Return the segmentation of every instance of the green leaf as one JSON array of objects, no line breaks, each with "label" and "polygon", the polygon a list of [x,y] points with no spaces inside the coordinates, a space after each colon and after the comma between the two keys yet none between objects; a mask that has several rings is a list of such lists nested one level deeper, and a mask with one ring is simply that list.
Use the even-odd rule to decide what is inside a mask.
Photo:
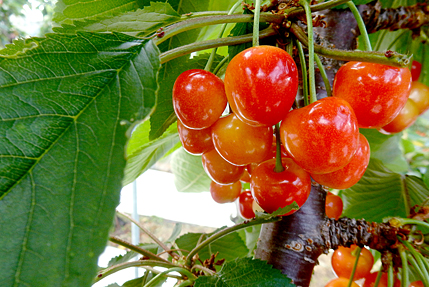
[{"label": "green leaf", "polygon": [[[203,261],[210,258],[210,255],[219,252],[217,259],[221,259],[223,258],[227,261],[233,260],[238,257],[242,257],[247,256],[249,251],[246,246],[246,245],[236,231],[227,235],[215,241],[208,246],[202,249],[198,254],[200,259]],[[187,233],[178,238],[176,242],[179,248],[191,251],[197,244],[200,240],[203,235],[202,233]],[[214,233],[220,230],[220,228],[214,232],[209,234],[204,234],[204,239],[208,238]]]},{"label": "green leaf", "polygon": [[130,11],[111,17],[103,19],[99,21],[95,20],[75,21],[74,20],[73,25],[67,24],[63,24],[62,27],[54,27],[53,30],[59,33],[74,33],[78,31],[105,32],[121,32],[133,36],[144,36],[155,31],[160,28],[180,20],[180,15],[173,9],[169,3],[151,2],[149,6],[134,11]]},{"label": "green leaf", "polygon": [[397,134],[393,135],[385,135],[381,133],[374,129],[360,129],[360,133],[362,133],[367,139],[370,145],[370,158],[375,159],[382,161],[384,165],[388,168],[393,171],[400,172],[407,172],[409,168],[408,164],[405,158],[404,153],[402,149],[402,144],[401,139],[402,133]]},{"label": "green leaf", "polygon": [[359,182],[352,187],[343,191],[342,196],[344,207],[343,215],[352,218],[363,218],[369,221],[382,222],[382,218],[391,216],[406,217],[409,210],[413,205],[420,204],[429,196],[429,190],[420,178],[413,176],[408,176],[393,172],[385,167],[380,160],[371,159],[368,167],[364,175]]},{"label": "green leaf", "polygon": [[176,187],[178,191],[183,192],[198,192],[209,191],[209,187],[211,180],[206,173],[203,168],[201,160],[201,156],[196,156],[188,154],[182,147],[174,152],[172,157],[171,164],[171,169],[174,176],[174,182]]},{"label": "green leaf", "polygon": [[129,261],[135,257],[139,254],[133,251],[127,251],[124,255],[120,255],[112,258],[113,259],[110,259],[108,263],[108,267],[110,267],[117,264],[124,263]]},{"label": "green leaf", "polygon": [[213,276],[200,276],[195,282],[195,287],[210,287],[214,286],[218,287],[239,287],[243,286],[256,287],[268,287],[275,286],[290,287],[295,286],[287,276],[281,273],[281,271],[272,267],[264,261],[258,259],[246,258],[241,258],[230,262],[225,263],[219,273],[218,273]]},{"label": "green leaf", "polygon": [[2,236],[0,236],[0,281],[2,286],[24,286],[31,282],[31,286],[89,286],[96,274],[98,257],[104,249],[116,206],[118,205],[123,171],[125,164],[123,153],[127,139],[125,135],[129,126],[121,123],[146,116],[152,109],[156,100],[157,76],[160,67],[158,50],[152,41],[142,41],[122,34],[99,34],[82,32],[75,35],[51,34],[44,38],[31,39],[37,46],[20,54],[11,46],[0,54],[12,52],[17,56],[10,58],[0,58],[0,190],[0,222]]},{"label": "green leaf", "polygon": [[179,140],[179,137],[177,131],[177,127],[175,124],[171,125],[165,133],[160,137],[153,141],[149,140],[150,122],[147,120],[137,126],[137,127],[133,132],[126,149],[127,163],[124,172],[123,186],[124,186],[132,182],[140,175],[148,169],[166,154],[170,149],[174,147]]},{"label": "green leaf", "polygon": [[298,204],[294,201],[293,203],[289,205],[279,209],[272,213],[271,212],[271,216],[280,216],[289,212],[293,210],[298,210],[299,208]]}]

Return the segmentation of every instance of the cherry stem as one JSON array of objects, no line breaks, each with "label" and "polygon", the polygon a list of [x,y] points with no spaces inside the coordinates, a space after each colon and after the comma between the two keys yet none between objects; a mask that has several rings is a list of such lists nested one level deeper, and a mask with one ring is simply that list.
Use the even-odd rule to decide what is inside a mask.
[{"label": "cherry stem", "polygon": [[228,55],[224,57],[218,64],[213,71],[213,75],[214,73],[216,76],[219,71],[223,66],[229,59],[229,56]]},{"label": "cherry stem", "polygon": [[306,107],[309,103],[308,94],[308,84],[307,69],[305,60],[305,56],[303,48],[301,42],[298,42],[297,40],[296,44],[298,51],[300,62],[301,70],[303,85],[303,90],[304,104]]},{"label": "cherry stem", "polygon": [[362,248],[358,246],[351,254],[354,256],[356,256],[355,262],[353,267],[349,282],[348,283],[347,287],[351,287],[352,284],[354,280],[353,280],[358,264],[358,262]]},{"label": "cherry stem", "polygon": [[399,253],[401,260],[402,266],[401,287],[407,287],[409,283],[409,277],[408,272],[409,274],[408,266],[408,262],[406,252],[404,247],[402,246],[404,245],[400,245],[398,248]]},{"label": "cherry stem", "polygon": [[377,276],[373,287],[378,287],[378,285],[381,279],[382,274],[382,270],[380,270],[377,274]]},{"label": "cherry stem", "polygon": [[276,144],[276,164],[274,170],[276,173],[283,172],[285,169],[283,165],[282,166],[282,161],[281,156],[282,158],[281,151],[280,130],[279,124],[278,122],[275,126]]},{"label": "cherry stem", "polygon": [[361,35],[363,39],[364,49],[366,51],[372,51],[371,43],[370,42],[366,28],[365,24],[356,6],[353,2],[354,1],[350,1],[346,3],[353,14],[357,22],[360,32]]},{"label": "cherry stem", "polygon": [[[332,1],[328,1],[310,6],[312,11],[314,12],[332,8],[339,5],[346,3],[351,0],[330,0]],[[302,7],[294,7],[292,8],[286,9],[284,10],[284,14],[288,15],[288,17],[295,17],[306,12],[305,11]]]},{"label": "cherry stem", "polygon": [[188,270],[184,268],[180,267],[176,267],[172,268],[165,270],[158,274],[154,277],[147,283],[142,287],[147,287],[154,286],[154,284],[156,284],[160,277],[164,276],[169,273],[172,272],[178,272],[184,275],[190,279],[191,281],[197,279],[197,277]]},{"label": "cherry stem", "polygon": [[319,56],[316,54],[315,53],[315,58],[318,68],[323,80],[325,87],[326,93],[327,91],[327,95],[329,98],[332,94],[332,92],[329,80],[325,70],[324,66],[321,61]]},{"label": "cherry stem", "polygon": [[259,30],[260,14],[261,0],[256,0],[255,5],[254,16],[253,35],[253,41],[252,43],[253,47],[259,46]]},{"label": "cherry stem", "polygon": [[[410,252],[412,254],[408,254],[408,257],[409,261],[413,263],[413,265],[418,272],[423,282],[424,286],[429,286],[429,282],[428,277],[429,279],[429,274],[423,261],[421,257],[422,255],[416,251],[412,245],[409,242],[400,240]],[[414,263],[411,261],[414,260]]]},{"label": "cherry stem", "polygon": [[388,273],[388,282],[387,286],[389,287],[393,287],[394,283],[394,277],[393,266],[392,261],[390,265],[389,264]]},{"label": "cherry stem", "polygon": [[116,237],[112,236],[110,236],[109,239],[109,241],[125,247],[135,252],[152,259],[161,261],[169,263],[167,262],[170,262],[166,260],[151,252],[141,248],[128,242]]},{"label": "cherry stem", "polygon": [[187,281],[184,281],[178,285],[175,286],[177,287],[181,287],[192,286],[193,282],[194,281],[189,280],[185,280]]},{"label": "cherry stem", "polygon": [[397,227],[409,224],[423,226],[421,227],[429,228],[429,223],[422,221],[414,219],[409,218],[405,218],[393,217],[392,218],[388,218],[387,220],[392,226],[396,226]]},{"label": "cherry stem", "polygon": [[310,98],[310,103],[317,101],[316,92],[315,76],[314,61],[314,44],[313,23],[313,18],[312,18],[310,6],[307,0],[299,0],[299,4],[304,8],[306,16],[307,26],[308,39],[308,43],[307,47],[309,52],[309,73],[308,78],[309,76]]}]

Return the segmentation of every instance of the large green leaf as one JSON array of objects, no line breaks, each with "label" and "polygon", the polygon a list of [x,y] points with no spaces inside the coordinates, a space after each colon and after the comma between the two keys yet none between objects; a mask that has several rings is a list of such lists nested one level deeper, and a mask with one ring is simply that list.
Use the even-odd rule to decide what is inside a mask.
[{"label": "large green leaf", "polygon": [[281,271],[272,267],[264,261],[258,259],[246,258],[240,258],[233,261],[225,263],[219,273],[218,273],[213,276],[200,276],[195,282],[195,287],[239,287],[243,286],[254,287],[268,287],[275,286],[290,287],[295,286],[287,276],[281,273]]},{"label": "large green leaf", "polygon": [[158,48],[150,41],[142,41],[122,34],[99,34],[82,32],[75,35],[50,34],[45,38],[30,39],[33,48],[25,51],[17,51],[25,45],[11,46],[5,51],[0,51],[0,64],[0,196],[0,224],[1,228],[0,245],[0,286],[89,286],[96,272],[98,255],[103,251],[119,198],[123,173],[127,125],[130,120],[142,118],[151,112],[156,101],[157,77],[160,66]]},{"label": "large green leaf", "polygon": [[344,204],[344,210],[343,215],[352,218],[363,218],[369,221],[381,222],[384,217],[395,216],[406,217],[407,213],[406,209],[412,207],[413,205],[420,204],[429,197],[429,190],[425,185],[422,179],[414,176],[403,175],[398,173],[393,172],[385,167],[379,160],[371,159],[370,163],[363,177],[357,184],[350,188],[343,191],[342,196]]},{"label": "large green leaf", "polygon": [[178,191],[183,192],[199,192],[208,191],[211,180],[206,173],[203,168],[201,160],[201,156],[195,156],[187,153],[182,147],[174,152],[172,157],[171,164],[171,168],[174,175],[174,182],[176,187]]}]

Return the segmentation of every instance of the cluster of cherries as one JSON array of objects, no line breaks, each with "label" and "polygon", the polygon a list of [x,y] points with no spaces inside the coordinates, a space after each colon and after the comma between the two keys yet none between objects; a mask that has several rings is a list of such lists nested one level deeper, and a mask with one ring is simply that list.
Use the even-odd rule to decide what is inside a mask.
[{"label": "cluster of cherries", "polygon": [[[349,188],[359,181],[365,171],[369,161],[369,146],[365,137],[359,133],[359,128],[373,128],[391,132],[388,127],[406,104],[410,93],[411,73],[408,68],[399,68],[378,64],[358,62],[348,62],[339,69],[333,84],[333,97],[323,98],[305,107],[291,110],[298,90],[298,71],[293,58],[284,50],[270,46],[259,46],[242,51],[231,60],[226,70],[224,81],[208,71],[196,69],[186,71],[177,78],[173,90],[173,104],[178,120],[178,131],[184,149],[193,155],[202,155],[203,167],[212,180],[210,191],[214,200],[220,203],[232,202],[239,198],[239,209],[243,218],[251,218],[255,215],[250,207],[260,206],[264,211],[271,213],[295,202],[301,207],[308,198],[311,188],[311,178],[322,185],[337,189]],[[280,123],[281,159],[282,169],[276,161],[276,137],[273,133],[273,126]],[[250,191],[242,191],[240,180],[250,183]],[[231,110],[230,115],[222,116],[228,102]],[[294,210],[283,215],[292,214]]]}]

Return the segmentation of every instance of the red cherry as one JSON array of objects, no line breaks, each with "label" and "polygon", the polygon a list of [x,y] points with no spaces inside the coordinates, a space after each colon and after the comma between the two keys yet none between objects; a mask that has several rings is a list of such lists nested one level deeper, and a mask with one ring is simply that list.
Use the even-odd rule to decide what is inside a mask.
[{"label": "red cherry", "polygon": [[328,173],[340,169],[349,163],[356,151],[359,143],[359,131],[355,114],[348,103],[343,99],[332,97],[328,97],[317,101],[303,108],[294,110],[288,113],[281,124],[280,130],[281,140],[289,156],[300,166],[307,171],[316,174]]},{"label": "red cherry", "polygon": [[182,124],[180,120],[177,120],[177,125],[179,137],[183,147],[188,153],[195,155],[200,155],[209,150],[214,149],[214,147],[211,135],[211,127],[205,129],[199,130],[195,130],[189,129]]},{"label": "red cherry", "polygon": [[209,127],[216,122],[226,108],[227,102],[223,81],[215,75],[207,71],[198,69],[193,69],[184,72],[177,78],[173,87],[173,106],[176,114],[185,127],[192,129],[204,129]]},{"label": "red cherry", "polygon": [[240,177],[240,181],[246,183],[250,183],[250,175],[246,168],[245,168],[244,172],[241,178]]},{"label": "red cherry", "polygon": [[412,77],[412,81],[418,81],[419,77],[420,77],[422,65],[417,61],[414,60],[412,63],[411,71]]},{"label": "red cherry", "polygon": [[[349,282],[349,279],[347,278],[340,277],[331,280],[324,286],[327,287],[347,287]],[[353,282],[352,281],[351,287],[359,287],[359,285],[357,283]]]},{"label": "red cherry", "polygon": [[[332,267],[337,276],[340,277],[350,278],[356,258],[355,251],[357,247],[356,245],[353,245],[349,248],[340,246],[337,250],[335,250],[331,260]],[[374,261],[373,256],[370,251],[365,248],[362,248],[360,254],[357,267],[353,279],[355,281],[359,279],[363,278],[369,275],[373,265]]]},{"label": "red cherry", "polygon": [[409,68],[398,68],[380,64],[360,62],[348,62],[341,67],[335,76],[333,84],[333,96],[341,98],[349,102],[355,113],[361,128],[380,128],[392,121],[406,103],[409,93],[411,81],[411,74]]},{"label": "red cherry", "polygon": [[227,116],[219,119],[212,127],[212,137],[215,148],[222,157],[229,162],[235,165],[246,165],[255,162],[260,162],[266,158],[269,155],[273,139],[273,132],[272,127],[256,127],[248,125],[239,120],[233,113]]},{"label": "red cherry", "polygon": [[254,199],[250,191],[251,190],[245,190],[240,194],[238,202],[238,208],[240,216],[244,218],[245,219],[250,219],[254,217],[255,217],[255,213],[253,209],[253,205]]},{"label": "red cherry", "polygon": [[417,119],[419,115],[419,109],[414,100],[408,99],[405,105],[397,116],[393,120],[393,121],[388,124],[380,129],[378,130],[385,134],[391,134],[398,133],[404,130],[412,125]]},{"label": "red cherry", "polygon": [[423,282],[419,280],[420,281],[414,281],[409,284],[409,287],[424,287],[424,286]]},{"label": "red cherry", "polygon": [[325,212],[327,217],[332,218],[338,220],[342,213],[343,209],[343,202],[340,196],[332,194],[333,193],[328,193],[326,197],[325,206]]},{"label": "red cherry", "polygon": [[340,169],[330,173],[322,174],[311,174],[312,178],[317,182],[328,187],[338,189],[346,189],[351,187],[357,183],[362,177],[365,172],[369,162],[370,156],[370,149],[369,144],[366,138],[361,134],[359,134],[359,144],[358,148],[353,156],[351,160],[347,165]]},{"label": "red cherry", "polygon": [[[367,276],[366,275],[365,280],[362,287],[374,287],[378,272],[375,272],[371,273]],[[388,277],[387,273],[382,273],[380,280],[378,284],[378,287],[388,287]],[[396,278],[396,275],[395,278],[393,286],[395,287],[399,287],[402,285],[401,284],[400,280]],[[423,286],[424,285],[420,286],[423,287]]]},{"label": "red cherry", "polygon": [[419,114],[420,114],[424,113],[428,108],[429,110],[429,87],[419,82],[412,82],[409,97],[409,99],[413,100],[416,104],[419,110]]},{"label": "red cherry", "polygon": [[202,162],[204,169],[211,179],[216,182],[220,184],[231,184],[239,181],[242,176],[244,172],[244,167],[240,166],[233,165],[225,160],[219,155],[215,149],[205,152],[202,156]]},{"label": "red cherry", "polygon": [[[295,201],[300,208],[305,203],[311,191],[311,179],[309,174],[301,168],[290,158],[282,158],[282,162],[285,169],[283,172],[275,172],[274,169],[277,161],[274,158],[259,164],[252,173],[250,185],[253,197],[262,209],[269,213],[271,213],[279,209],[291,204]],[[296,211],[293,210],[283,215],[288,215],[293,213]]]},{"label": "red cherry", "polygon": [[298,74],[296,65],[291,56],[285,51],[279,48],[271,46],[260,46],[247,49],[236,55],[230,62],[226,70],[225,77],[225,88],[229,103],[234,113],[244,122],[250,125],[257,126],[273,126],[281,120],[290,109],[295,99],[298,87]]},{"label": "red cherry", "polygon": [[213,181],[212,181],[210,185],[210,192],[213,199],[218,203],[225,203],[234,202],[239,196],[241,192],[242,187],[240,182],[236,182],[232,184],[224,185],[219,184]]}]

